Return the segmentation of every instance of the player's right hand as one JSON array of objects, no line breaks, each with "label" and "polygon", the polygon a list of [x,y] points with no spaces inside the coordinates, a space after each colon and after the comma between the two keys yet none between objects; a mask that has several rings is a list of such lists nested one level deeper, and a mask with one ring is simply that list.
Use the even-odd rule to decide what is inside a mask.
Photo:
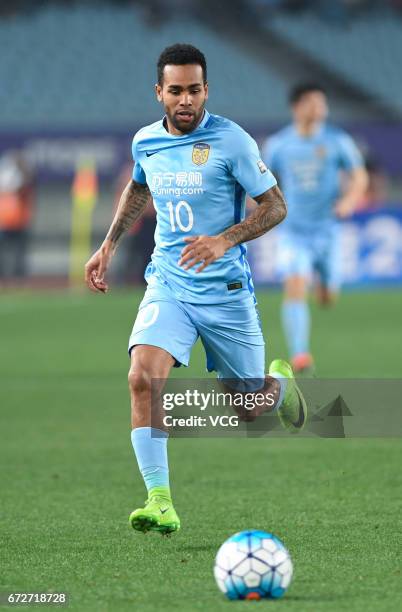
[{"label": "player's right hand", "polygon": [[114,253],[114,245],[109,241],[105,241],[100,248],[88,261],[85,266],[85,281],[91,291],[105,293],[108,291],[108,285],[104,279],[104,276],[110,263],[112,257]]}]

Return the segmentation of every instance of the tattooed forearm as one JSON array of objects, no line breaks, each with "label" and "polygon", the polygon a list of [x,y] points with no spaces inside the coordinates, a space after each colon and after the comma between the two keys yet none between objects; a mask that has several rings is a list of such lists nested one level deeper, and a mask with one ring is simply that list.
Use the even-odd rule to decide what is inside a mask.
[{"label": "tattooed forearm", "polygon": [[126,230],[128,230],[131,226],[142,214],[151,196],[147,184],[141,184],[131,180],[122,193],[116,213],[105,240],[110,240],[115,246]]},{"label": "tattooed forearm", "polygon": [[275,186],[258,197],[254,198],[259,204],[258,208],[249,215],[244,221],[229,228],[223,232],[222,236],[235,245],[251,240],[263,235],[285,218],[287,210],[285,201],[279,187]]}]

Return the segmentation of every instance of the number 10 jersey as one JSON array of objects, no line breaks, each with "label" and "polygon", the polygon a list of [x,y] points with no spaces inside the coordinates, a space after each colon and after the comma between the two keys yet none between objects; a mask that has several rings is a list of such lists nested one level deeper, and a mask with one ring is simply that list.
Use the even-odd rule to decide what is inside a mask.
[{"label": "number 10 jersey", "polygon": [[205,111],[202,121],[193,132],[180,136],[169,134],[162,120],[141,129],[134,137],[132,150],[134,160],[133,179],[140,183],[147,183],[152,195],[157,217],[154,252],[146,273],[146,278],[149,284],[160,281],[168,285],[178,300],[193,303],[219,303],[240,299],[254,293],[250,270],[246,257],[246,246],[242,244],[229,249],[223,257],[211,264],[198,275],[195,270],[200,264],[186,271],[178,265],[182,250],[186,245],[184,238],[188,236],[217,235],[243,220],[245,215],[245,194],[255,197],[276,185],[276,180],[263,163],[256,143],[249,134],[232,121]]}]

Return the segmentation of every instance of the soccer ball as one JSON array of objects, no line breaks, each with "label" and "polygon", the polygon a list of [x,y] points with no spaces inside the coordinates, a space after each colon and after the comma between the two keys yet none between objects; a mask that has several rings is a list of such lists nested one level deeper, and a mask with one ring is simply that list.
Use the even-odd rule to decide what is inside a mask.
[{"label": "soccer ball", "polygon": [[278,598],[283,596],[289,586],[293,571],[293,566],[289,553],[279,538],[272,534],[257,530],[241,531],[232,536],[222,544],[218,552],[215,561],[214,574],[219,589],[230,599],[247,599]]}]

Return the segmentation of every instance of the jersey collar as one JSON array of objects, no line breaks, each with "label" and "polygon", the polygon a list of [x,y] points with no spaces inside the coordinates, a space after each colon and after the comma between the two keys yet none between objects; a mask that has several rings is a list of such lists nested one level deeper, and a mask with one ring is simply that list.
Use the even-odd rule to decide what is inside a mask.
[{"label": "jersey collar", "polygon": [[207,123],[210,116],[209,112],[205,109],[204,110],[204,115],[200,123],[196,129],[203,128],[204,128]]}]

